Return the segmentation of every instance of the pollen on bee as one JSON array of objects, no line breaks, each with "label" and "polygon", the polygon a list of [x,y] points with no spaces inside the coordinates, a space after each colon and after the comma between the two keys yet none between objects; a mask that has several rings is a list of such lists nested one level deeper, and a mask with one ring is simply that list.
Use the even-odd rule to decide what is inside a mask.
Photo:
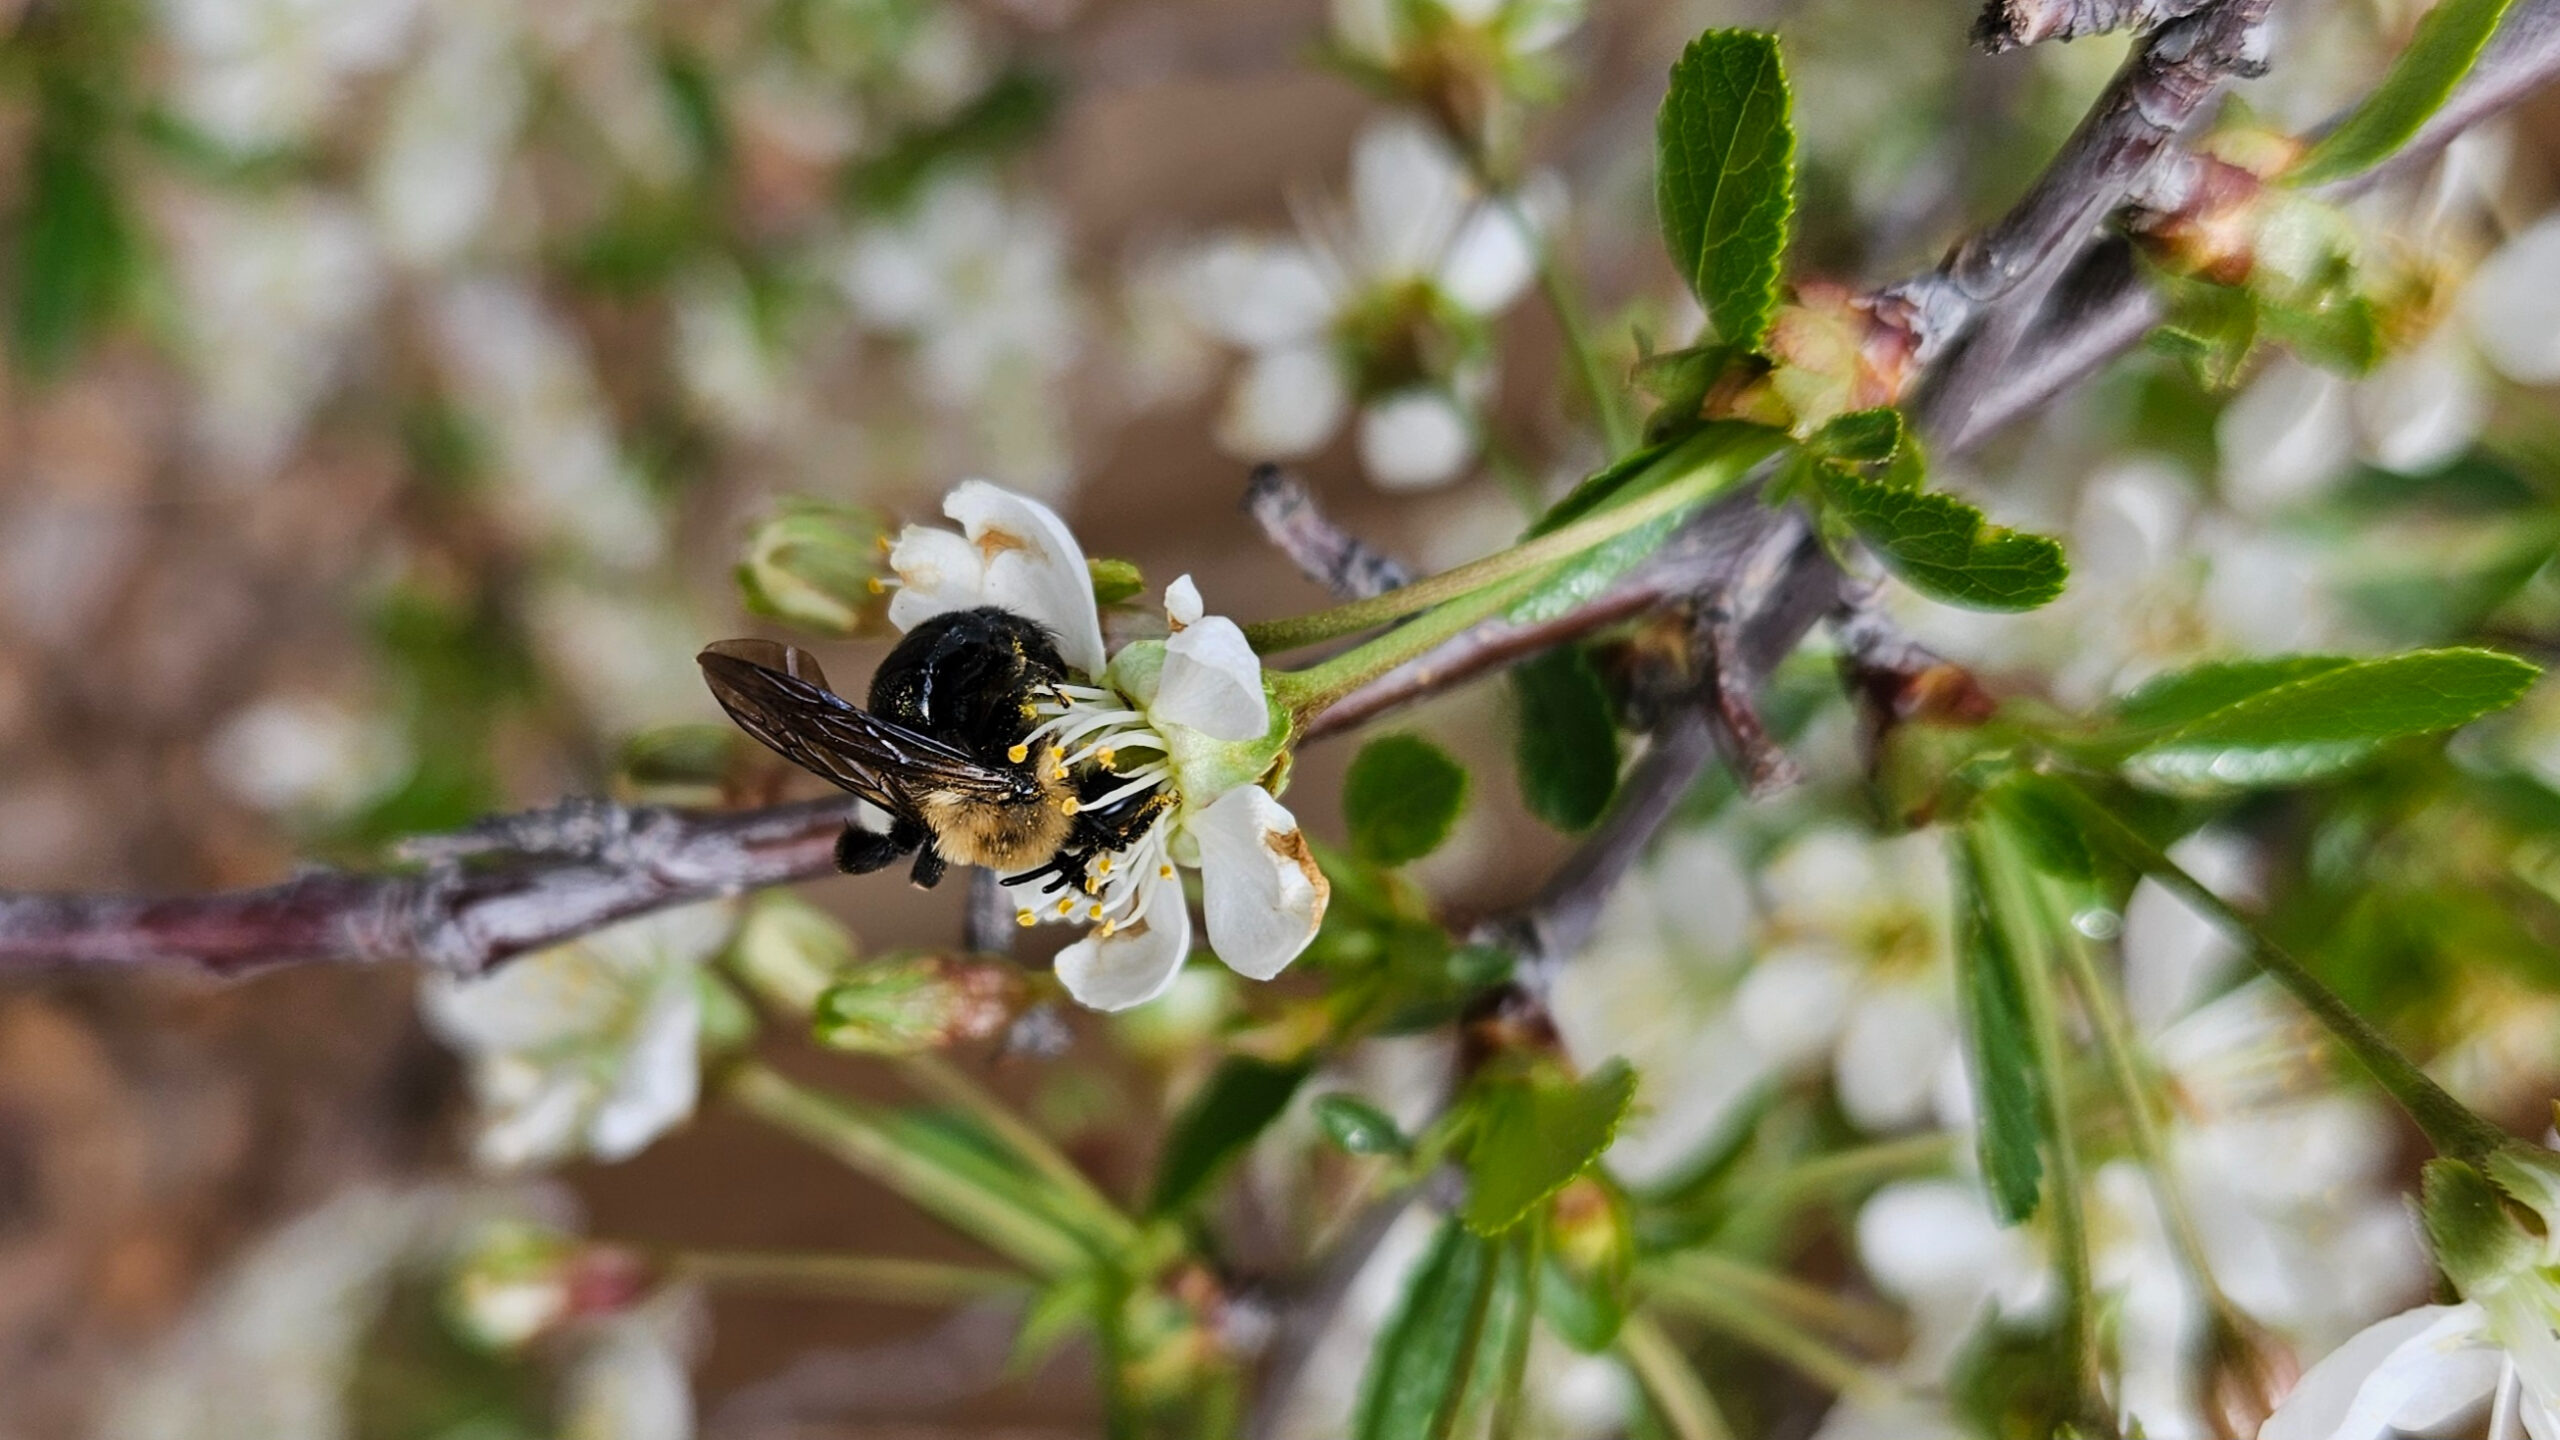
[{"label": "pollen on bee", "polygon": [[1073,816],[1079,813],[1081,808],[1080,801],[1072,796],[1060,802],[1061,813],[1069,816]]},{"label": "pollen on bee", "polygon": [[1016,743],[1007,750],[1007,758],[1014,763],[1020,763],[1026,760],[1028,755],[1028,747],[1026,743]]}]

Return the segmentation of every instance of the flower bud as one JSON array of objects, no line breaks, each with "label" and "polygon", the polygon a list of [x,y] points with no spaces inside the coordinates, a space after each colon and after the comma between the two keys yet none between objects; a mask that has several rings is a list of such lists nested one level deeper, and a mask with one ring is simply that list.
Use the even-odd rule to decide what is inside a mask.
[{"label": "flower bud", "polygon": [[1549,1208],[1549,1280],[1554,1286],[1543,1307],[1548,1318],[1570,1345],[1589,1354],[1604,1350],[1613,1342],[1630,1303],[1628,1285],[1635,1245],[1631,1221],[1623,1197],[1605,1181],[1586,1173],[1558,1191]]},{"label": "flower bud", "polygon": [[887,606],[887,520],[868,508],[794,499],[752,533],[736,573],[749,609],[827,635],[845,636],[881,629]]},{"label": "flower bud", "polygon": [[936,953],[914,953],[880,959],[851,970],[816,1000],[815,1038],[832,1048],[868,1053],[910,1054],[1000,1034],[1026,1000],[1021,972],[1008,964],[967,960]]},{"label": "flower bud", "polygon": [[464,1239],[446,1288],[445,1311],[456,1332],[470,1343],[494,1352],[518,1349],[572,1321],[626,1309],[649,1290],[655,1277],[640,1256],[622,1247],[591,1243],[539,1224],[512,1219],[490,1223]]},{"label": "flower bud", "polygon": [[731,949],[731,967],[764,1000],[791,1015],[812,1014],[822,994],[856,961],[856,939],[839,921],[785,891],[766,891],[753,900]]}]

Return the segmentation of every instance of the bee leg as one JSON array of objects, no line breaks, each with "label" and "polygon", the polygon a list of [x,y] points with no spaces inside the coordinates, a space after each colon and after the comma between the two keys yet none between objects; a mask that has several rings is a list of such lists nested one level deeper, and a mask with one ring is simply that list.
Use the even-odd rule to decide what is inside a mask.
[{"label": "bee leg", "polygon": [[856,824],[848,823],[838,838],[834,848],[834,861],[839,871],[850,874],[868,874],[884,868],[915,848],[922,837],[905,835],[903,826],[896,826],[886,835],[869,831]]},{"label": "bee leg", "polygon": [[918,849],[911,872],[911,882],[921,889],[933,889],[947,872],[948,863],[933,843],[927,841]]}]

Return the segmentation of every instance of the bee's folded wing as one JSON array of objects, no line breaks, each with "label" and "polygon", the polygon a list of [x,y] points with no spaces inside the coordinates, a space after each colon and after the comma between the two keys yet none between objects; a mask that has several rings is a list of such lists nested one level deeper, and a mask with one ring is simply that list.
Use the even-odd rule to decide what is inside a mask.
[{"label": "bee's folded wing", "polygon": [[918,798],[929,791],[999,801],[1015,789],[1014,778],[939,740],[863,711],[825,687],[823,674],[803,651],[769,641],[720,641],[697,656],[713,694],[740,727],[789,761],[894,814],[914,815]]}]

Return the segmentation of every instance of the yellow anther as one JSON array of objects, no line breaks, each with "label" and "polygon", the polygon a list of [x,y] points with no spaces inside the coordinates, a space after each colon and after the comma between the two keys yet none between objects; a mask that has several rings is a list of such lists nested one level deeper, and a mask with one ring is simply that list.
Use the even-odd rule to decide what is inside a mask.
[{"label": "yellow anther", "polygon": [[1087,876],[1083,883],[1083,888],[1087,894],[1098,894],[1102,884],[1100,876]]},{"label": "yellow anther", "polygon": [[1089,907],[1089,919],[1099,921],[1105,917],[1105,907],[1097,903]]},{"label": "yellow anther", "polygon": [[1113,866],[1112,857],[1106,854],[1100,857],[1097,863],[1097,869],[1099,873],[1106,876],[1110,874]]},{"label": "yellow anther", "polygon": [[885,554],[893,551],[894,543],[889,535],[883,531],[875,535],[875,542],[881,552]]},{"label": "yellow anther", "polygon": [[1100,937],[1108,938],[1114,934],[1118,928],[1116,920],[1104,918],[1097,932]]},{"label": "yellow anther", "polygon": [[1174,874],[1174,867],[1169,863],[1161,863],[1158,871],[1160,879],[1170,879]]},{"label": "yellow anther", "polygon": [[884,594],[887,587],[883,579],[875,576],[867,578],[866,585],[869,592],[875,595]]},{"label": "yellow anther", "polygon": [[1062,898],[1057,905],[1057,914],[1063,917],[1073,913],[1074,903],[1071,899]]},{"label": "yellow anther", "polygon": [[1096,760],[1105,769],[1115,768],[1116,758],[1116,751],[1109,747],[1105,747],[1096,752]]},{"label": "yellow anther", "polygon": [[1017,923],[1023,927],[1031,927],[1037,923],[1037,916],[1033,910],[1026,907],[1017,911]]},{"label": "yellow anther", "polygon": [[1016,743],[1007,750],[1008,759],[1014,763],[1021,763],[1027,759],[1028,753],[1028,747],[1026,743]]},{"label": "yellow anther", "polygon": [[1080,802],[1072,796],[1061,802],[1060,809],[1064,815],[1073,816],[1079,813],[1081,808]]}]

